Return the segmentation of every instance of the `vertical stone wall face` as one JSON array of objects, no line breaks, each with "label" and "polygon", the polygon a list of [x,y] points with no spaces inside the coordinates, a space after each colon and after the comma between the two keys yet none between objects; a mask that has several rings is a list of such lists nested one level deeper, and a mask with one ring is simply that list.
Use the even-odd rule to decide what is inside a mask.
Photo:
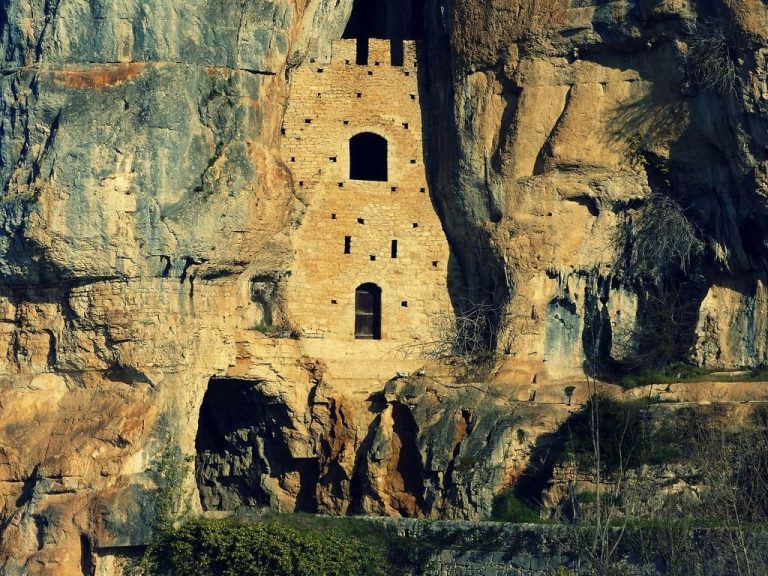
[{"label": "vertical stone wall face", "polygon": [[[370,40],[368,65],[356,65],[356,40],[335,41],[330,62],[308,61],[294,71],[288,108],[285,115],[281,151],[292,172],[297,195],[307,204],[302,225],[293,234],[296,258],[287,290],[287,306],[292,323],[306,336],[326,336],[341,339],[354,339],[355,289],[363,283],[374,283],[382,289],[382,340],[406,341],[429,330],[431,323],[428,316],[450,311],[446,278],[449,247],[431,201],[424,166],[415,43],[405,41],[403,66],[391,66],[389,40]],[[372,132],[387,139],[388,181],[350,180],[350,138],[364,132]],[[392,240],[397,240],[397,258],[391,257]],[[350,237],[350,254],[344,253],[346,235]]]}]

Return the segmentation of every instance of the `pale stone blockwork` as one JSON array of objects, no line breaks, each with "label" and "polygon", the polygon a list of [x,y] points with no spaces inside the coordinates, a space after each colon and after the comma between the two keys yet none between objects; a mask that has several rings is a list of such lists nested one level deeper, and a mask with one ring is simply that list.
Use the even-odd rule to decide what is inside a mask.
[{"label": "pale stone blockwork", "polygon": [[[447,291],[448,244],[430,198],[422,151],[422,126],[418,87],[415,43],[405,41],[403,66],[391,66],[389,40],[370,40],[368,65],[356,65],[356,40],[342,40],[334,43],[330,62],[306,62],[293,72],[289,104],[284,118],[281,154],[292,171],[296,193],[308,206],[300,226],[293,233],[296,260],[287,287],[287,310],[292,323],[306,336],[354,340],[356,287],[369,282],[381,287],[381,338],[385,342],[406,343],[417,337],[428,337],[433,317],[452,313]],[[387,139],[387,181],[350,180],[350,138],[364,132],[372,132]],[[392,241],[397,240],[397,258],[392,257]],[[345,237],[349,237],[350,254],[345,254]]]}]

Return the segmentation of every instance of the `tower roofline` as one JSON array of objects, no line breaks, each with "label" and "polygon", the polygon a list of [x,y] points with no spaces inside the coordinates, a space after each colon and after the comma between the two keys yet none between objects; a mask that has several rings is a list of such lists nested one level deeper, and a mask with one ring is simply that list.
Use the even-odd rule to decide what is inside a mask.
[{"label": "tower roofline", "polygon": [[[403,59],[403,68],[417,68],[416,49],[416,41],[412,40],[393,41],[388,39],[382,39],[370,38],[368,42],[368,66],[392,66],[392,42],[402,43]],[[332,42],[330,64],[356,65],[357,59],[358,39],[340,39]]]}]

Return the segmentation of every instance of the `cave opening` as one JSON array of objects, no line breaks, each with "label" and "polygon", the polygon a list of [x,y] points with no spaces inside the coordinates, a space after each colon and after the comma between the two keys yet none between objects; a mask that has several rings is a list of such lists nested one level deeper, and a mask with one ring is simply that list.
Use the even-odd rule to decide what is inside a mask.
[{"label": "cave opening", "polygon": [[288,406],[279,398],[265,393],[262,382],[235,378],[213,377],[210,381],[201,406],[195,445],[195,478],[203,511],[233,511],[243,508],[266,507],[274,504],[274,486],[293,486],[284,496],[295,501],[295,511],[317,512],[316,487],[319,474],[317,458],[296,458],[291,453],[288,436],[294,428]]}]

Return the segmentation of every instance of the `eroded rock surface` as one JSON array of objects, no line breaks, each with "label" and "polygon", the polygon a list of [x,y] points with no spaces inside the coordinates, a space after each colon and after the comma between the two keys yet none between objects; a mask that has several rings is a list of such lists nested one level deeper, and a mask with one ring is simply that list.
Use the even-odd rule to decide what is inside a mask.
[{"label": "eroded rock surface", "polygon": [[[158,2],[0,1],[0,45],[4,54],[0,86],[0,559],[6,574],[112,574],[147,542],[157,504],[164,454],[197,457],[180,486],[193,512],[263,503],[286,510],[476,519],[488,517],[496,495],[516,482],[535,451],[587,395],[583,386],[566,391],[587,369],[606,371],[643,362],[661,325],[672,357],[724,369],[765,363],[765,199],[768,194],[768,9],[762,1],[535,2],[524,0],[425,2],[418,58],[425,163],[433,202],[451,250],[445,277],[458,314],[477,303],[493,309],[494,341],[503,360],[482,384],[456,384],[451,367],[378,342],[361,347],[320,339],[292,339],[284,288],[295,254],[291,236],[301,227],[305,201],[279,147],[292,69],[328,56],[352,12],[352,1]],[[672,250],[646,262],[631,255],[638,238],[619,233],[644,217],[658,197],[674,201],[701,246],[683,259]],[[733,80],[706,85],[695,46],[704,37],[733,68]]]}]

